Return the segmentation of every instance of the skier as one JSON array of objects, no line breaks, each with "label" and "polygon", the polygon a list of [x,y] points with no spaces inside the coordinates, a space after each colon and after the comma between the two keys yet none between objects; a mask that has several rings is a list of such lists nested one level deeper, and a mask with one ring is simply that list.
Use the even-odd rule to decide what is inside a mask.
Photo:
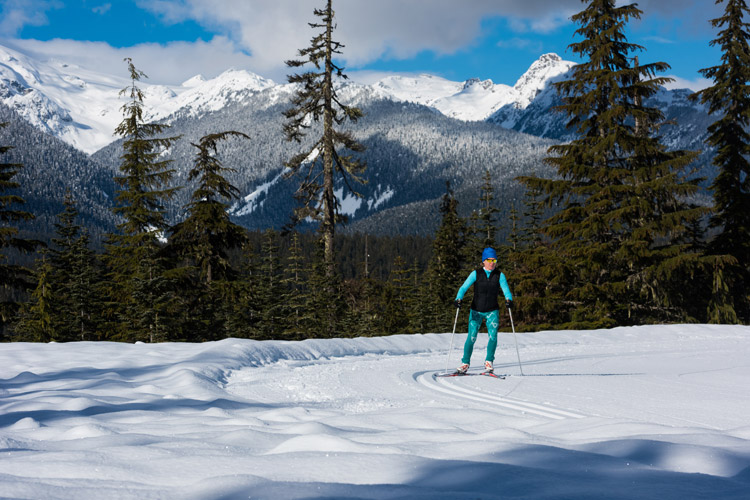
[{"label": "skier", "polygon": [[463,297],[469,288],[474,285],[474,296],[471,304],[468,329],[468,336],[465,343],[462,364],[458,367],[457,372],[462,374],[468,371],[473,348],[482,322],[486,322],[489,337],[485,365],[485,370],[491,374],[494,370],[493,364],[497,342],[497,333],[499,325],[499,309],[498,296],[501,288],[506,300],[506,307],[512,308],[512,296],[505,275],[496,269],[497,261],[496,251],[489,247],[484,249],[482,256],[483,267],[478,268],[472,272],[458,291],[455,303],[457,309],[461,307]]}]

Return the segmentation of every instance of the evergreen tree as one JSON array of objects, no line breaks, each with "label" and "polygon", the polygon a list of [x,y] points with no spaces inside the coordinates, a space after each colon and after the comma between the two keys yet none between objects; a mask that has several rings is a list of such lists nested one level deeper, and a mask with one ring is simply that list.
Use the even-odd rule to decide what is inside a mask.
[{"label": "evergreen tree", "polygon": [[95,254],[89,247],[89,236],[77,222],[78,210],[70,192],[68,192],[63,203],[65,208],[58,216],[55,225],[57,237],[52,239],[50,280],[55,291],[55,300],[52,307],[53,323],[59,340],[92,340],[96,337],[101,309],[100,292],[99,288],[102,278]]},{"label": "evergreen tree", "polygon": [[[23,266],[6,263],[9,258],[8,252],[30,253],[40,246],[40,242],[19,237],[19,229],[15,224],[34,219],[34,215],[13,206],[25,204],[24,199],[12,192],[21,185],[12,180],[24,165],[13,163],[0,163],[0,282],[2,286],[0,290],[0,339],[4,334],[6,327],[18,309],[18,302],[13,298],[18,292],[28,289],[31,285],[29,281],[31,274],[29,270]],[[4,154],[10,150],[12,146],[0,146],[0,155]],[[0,129],[8,124],[2,123]]]},{"label": "evergreen tree", "polygon": [[[301,142],[311,127],[310,122],[322,123],[322,133],[305,151],[292,158],[287,164],[290,170],[290,175],[301,174],[303,179],[296,195],[302,204],[293,217],[294,222],[309,218],[320,222],[320,229],[324,244],[324,262],[327,281],[324,285],[329,295],[335,295],[337,287],[334,248],[335,223],[345,219],[338,214],[339,202],[334,195],[334,186],[337,175],[341,177],[349,190],[359,196],[352,186],[352,181],[361,182],[359,175],[364,171],[366,165],[351,155],[343,155],[338,151],[339,146],[354,153],[364,152],[364,147],[356,141],[350,132],[335,129],[347,120],[355,122],[364,115],[358,108],[344,105],[339,100],[334,84],[334,77],[346,78],[341,67],[334,62],[334,57],[342,52],[343,45],[333,40],[334,22],[334,13],[331,0],[327,0],[324,9],[314,9],[314,13],[321,21],[309,25],[320,32],[312,38],[310,46],[297,52],[302,59],[286,61],[289,67],[300,67],[311,63],[316,69],[288,77],[288,81],[299,86],[292,100],[293,107],[284,113],[288,121],[284,127],[287,140]],[[335,329],[336,317],[331,313],[328,319],[328,335]]]},{"label": "evergreen tree", "polygon": [[228,131],[203,136],[197,144],[191,143],[197,150],[193,167],[188,174],[188,181],[197,181],[197,185],[191,196],[191,202],[184,207],[188,217],[170,229],[171,234],[165,253],[178,261],[170,276],[177,281],[180,291],[178,303],[169,303],[171,308],[182,311],[184,331],[189,332],[189,340],[219,340],[236,330],[226,331],[227,312],[233,307],[222,302],[239,291],[240,283],[234,283],[237,274],[232,268],[229,255],[232,250],[240,248],[248,241],[246,230],[231,221],[227,209],[230,202],[238,197],[240,191],[225,179],[225,174],[237,170],[224,167],[217,157],[220,142],[235,137],[250,138],[241,132]]},{"label": "evergreen tree", "polygon": [[452,304],[458,288],[462,282],[463,262],[461,257],[466,237],[466,223],[458,214],[458,202],[454,195],[449,183],[446,183],[446,192],[442,199],[440,210],[441,216],[441,224],[436,234],[433,245],[433,255],[428,266],[428,280],[431,294],[430,307],[430,322],[427,327],[435,330],[432,331],[444,330],[446,326],[453,318]]},{"label": "evergreen tree", "polygon": [[383,288],[383,295],[381,299],[383,306],[381,325],[380,330],[387,334],[398,334],[409,333],[410,318],[408,312],[410,306],[409,295],[409,279],[407,265],[403,258],[398,254],[394,260],[389,282]]},{"label": "evergreen tree", "polygon": [[749,12],[746,0],[716,0],[716,4],[726,2],[724,13],[721,17],[711,20],[713,27],[720,29],[718,37],[711,42],[711,46],[720,46],[722,53],[721,64],[701,70],[704,77],[713,81],[713,85],[691,96],[707,106],[710,114],[721,114],[720,118],[708,128],[709,134],[707,144],[717,149],[713,164],[718,167],[718,173],[711,186],[714,199],[714,211],[709,224],[720,231],[710,245],[709,252],[715,256],[724,256],[723,261],[714,263],[714,289],[717,295],[712,300],[709,313],[711,321],[722,323],[742,321],[746,323],[750,321],[750,160],[750,135],[747,130],[750,120],[750,26],[744,19]]},{"label": "evergreen tree", "polygon": [[324,257],[325,245],[321,238],[316,241],[316,249],[311,265],[308,282],[309,295],[307,293],[307,302],[304,309],[303,323],[307,330],[306,338],[332,338],[341,332],[339,322],[331,322],[331,316],[338,318],[344,317],[346,312],[346,304],[342,294],[341,279],[337,271],[332,281],[328,277],[328,267]]},{"label": "evergreen tree", "polygon": [[537,198],[542,194],[527,188],[524,197],[524,209],[523,216],[525,221],[519,237],[519,242],[525,248],[539,246],[542,242],[543,236],[542,231],[543,213],[541,204],[537,202]]},{"label": "evergreen tree", "polygon": [[427,285],[426,274],[420,267],[416,257],[413,261],[408,274],[408,285],[406,288],[406,313],[408,320],[408,328],[411,333],[423,333],[427,332],[427,327],[425,311],[425,305],[429,305],[430,291]]},{"label": "evergreen tree", "polygon": [[497,225],[496,215],[500,210],[494,204],[494,188],[489,170],[486,170],[483,178],[484,182],[480,191],[480,200],[481,206],[479,214],[479,218],[481,222],[480,229],[482,237],[481,248],[494,247],[496,243]]},{"label": "evergreen tree", "polygon": [[362,336],[370,337],[375,335],[378,328],[379,321],[386,312],[380,307],[379,300],[379,287],[377,282],[372,276],[370,272],[370,259],[369,236],[365,234],[364,260],[361,264],[363,270],[362,277],[356,280],[358,294],[350,303],[349,310],[356,319],[356,324],[351,330],[352,333]]},{"label": "evergreen tree", "polygon": [[284,307],[284,312],[287,318],[285,324],[284,337],[290,340],[302,340],[305,335],[305,330],[303,320],[305,305],[308,299],[308,291],[306,286],[307,274],[305,266],[305,258],[302,252],[299,233],[293,231],[284,273],[285,277],[281,280],[285,288],[283,299]]},{"label": "evergreen tree", "polygon": [[562,209],[546,221],[544,233],[553,240],[555,252],[577,271],[564,299],[572,305],[569,327],[603,327],[677,318],[681,313],[671,307],[666,280],[656,278],[663,272],[698,265],[698,255],[683,255],[687,222],[703,215],[701,208],[688,205],[683,201],[698,190],[697,181],[687,181],[685,170],[696,154],[682,151],[669,152],[659,143],[658,128],[663,116],[658,109],[645,106],[643,102],[670,79],[654,76],[669,67],[666,63],[634,64],[628,54],[644,48],[627,42],[624,31],[629,19],[640,19],[642,12],[634,4],[617,7],[615,0],[583,0],[588,6],[572,18],[581,27],[575,32],[584,39],[569,46],[586,61],[574,68],[572,79],[555,84],[565,103],[560,107],[570,118],[568,126],[577,128],[580,137],[570,143],[552,147],[547,161],[558,169],[559,179],[520,178],[527,186],[546,195],[542,203],[548,206],[560,201]]},{"label": "evergreen tree", "polygon": [[217,310],[216,314],[223,326],[223,337],[257,338],[257,330],[259,325],[261,309],[259,294],[259,285],[260,279],[253,247],[249,242],[242,246],[241,262],[237,269],[238,273],[237,279],[230,281],[213,281],[210,289],[215,291]]},{"label": "evergreen tree", "polygon": [[261,265],[259,271],[258,295],[259,315],[260,320],[257,326],[259,339],[277,339],[282,337],[282,333],[286,328],[286,319],[283,300],[284,292],[282,270],[280,264],[278,234],[275,230],[268,229],[263,235],[261,254]]},{"label": "evergreen tree", "polygon": [[169,128],[163,124],[145,123],[143,117],[143,94],[136,84],[146,75],[135,67],[131,59],[126,58],[131,84],[119,93],[129,98],[122,108],[124,119],[115,130],[116,134],[124,138],[120,169],[122,175],[115,178],[120,188],[116,196],[117,206],[112,210],[124,220],[118,226],[119,233],[108,235],[105,255],[110,274],[110,305],[119,333],[115,334],[117,340],[163,340],[166,333],[165,318],[159,316],[171,308],[165,304],[173,302],[174,297],[169,297],[165,263],[159,255],[161,240],[167,227],[164,204],[177,190],[168,186],[174,172],[169,166],[169,160],[161,159],[162,152],[176,141],[178,137],[158,137]]},{"label": "evergreen tree", "polygon": [[521,244],[521,234],[520,219],[518,210],[514,204],[510,210],[509,215],[510,229],[507,240],[509,246],[512,251],[518,251]]},{"label": "evergreen tree", "polygon": [[101,294],[101,285],[103,278],[99,263],[95,253],[89,247],[90,235],[84,230],[73,243],[71,250],[71,270],[69,274],[70,280],[67,285],[66,290],[67,296],[72,306],[70,312],[72,316],[71,326],[77,340],[99,340],[102,335],[100,330],[102,305]]},{"label": "evergreen tree", "polygon": [[516,326],[522,329],[548,329],[568,321],[567,310],[569,306],[562,298],[567,284],[572,280],[572,269],[555,251],[543,235],[541,211],[536,194],[531,190],[526,190],[524,216],[527,223],[522,227],[517,249],[510,253],[509,264],[512,271],[510,278],[514,285],[514,301],[516,312]]},{"label": "evergreen tree", "polygon": [[37,263],[35,274],[37,284],[31,295],[30,301],[22,305],[18,321],[14,328],[20,340],[36,342],[47,342],[60,340],[57,334],[58,330],[53,324],[53,308],[56,301],[50,282],[50,276],[52,272],[52,267],[47,258],[46,250],[42,254],[41,261]]},{"label": "evergreen tree", "polygon": [[200,270],[200,280],[208,285],[215,279],[226,279],[231,276],[231,268],[228,256],[228,251],[242,246],[247,240],[246,232],[242,227],[232,222],[227,212],[229,202],[239,197],[239,190],[225,179],[224,174],[237,171],[223,166],[216,156],[219,142],[233,136],[250,138],[241,132],[229,131],[203,136],[197,144],[192,144],[198,149],[193,167],[188,174],[188,181],[198,180],[198,184],[192,195],[192,202],[185,206],[188,218],[171,228],[170,247],[180,256],[186,259]]}]

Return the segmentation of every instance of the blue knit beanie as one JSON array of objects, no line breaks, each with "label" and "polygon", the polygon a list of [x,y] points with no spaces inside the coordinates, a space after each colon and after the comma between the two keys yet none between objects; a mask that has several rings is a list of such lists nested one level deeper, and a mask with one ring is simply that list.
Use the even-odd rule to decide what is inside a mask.
[{"label": "blue knit beanie", "polygon": [[497,259],[497,255],[495,250],[490,247],[486,247],[488,248],[485,248],[482,254],[482,261],[492,258],[493,259]]}]

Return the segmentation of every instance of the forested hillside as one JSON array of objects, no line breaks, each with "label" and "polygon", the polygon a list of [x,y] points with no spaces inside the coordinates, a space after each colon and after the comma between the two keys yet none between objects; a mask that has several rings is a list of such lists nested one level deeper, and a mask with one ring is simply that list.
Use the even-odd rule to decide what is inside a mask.
[{"label": "forested hillside", "polygon": [[68,191],[77,201],[80,212],[81,223],[90,233],[95,244],[100,245],[102,234],[113,229],[115,218],[111,210],[111,201],[114,190],[114,182],[111,172],[105,169],[92,158],[60,140],[35,128],[6,106],[0,103],[0,123],[7,123],[6,127],[0,129],[0,144],[13,146],[2,158],[4,162],[24,164],[24,169],[13,179],[21,185],[17,191],[26,201],[24,208],[36,215],[34,220],[23,225],[23,229],[35,237],[46,240],[53,234],[56,215],[63,211],[63,202]]},{"label": "forested hillside", "polygon": [[[356,188],[364,198],[357,202],[344,186],[339,186],[344,213],[351,217],[351,231],[366,231],[375,234],[432,234],[438,225],[437,205],[449,180],[462,202],[462,212],[466,214],[478,207],[479,188],[485,171],[491,172],[493,184],[500,193],[498,203],[504,214],[519,201],[519,189],[514,177],[531,172],[540,174],[551,171],[541,161],[552,142],[482,122],[465,122],[446,117],[422,105],[370,99],[364,96],[359,104],[366,115],[350,130],[367,149],[362,156],[369,166],[364,176],[368,183]],[[177,194],[168,211],[172,220],[177,219],[192,190],[185,178],[196,151],[191,144],[204,134],[226,130],[235,130],[247,134],[251,140],[235,139],[222,145],[220,152],[223,163],[239,171],[226,177],[249,199],[236,203],[231,212],[237,222],[251,229],[279,228],[288,222],[294,205],[291,195],[296,188],[295,180],[284,181],[279,175],[284,171],[284,163],[305,147],[284,141],[282,127],[282,112],[289,106],[286,102],[267,106],[274,93],[270,90],[251,97],[247,101],[200,116],[175,116],[167,121],[171,126],[168,135],[181,135],[180,139],[168,153],[177,172],[174,183],[187,188]],[[93,157],[116,173],[121,145],[118,141],[96,153]]]}]

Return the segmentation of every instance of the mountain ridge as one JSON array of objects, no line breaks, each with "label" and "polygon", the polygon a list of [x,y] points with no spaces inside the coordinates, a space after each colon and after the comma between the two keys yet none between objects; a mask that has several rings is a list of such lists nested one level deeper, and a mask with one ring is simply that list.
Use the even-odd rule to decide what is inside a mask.
[{"label": "mountain ridge", "polygon": [[[20,51],[0,45],[0,101],[12,108],[40,130],[55,136],[90,155],[116,140],[112,132],[121,119],[119,111],[124,102],[119,96],[119,90],[131,84],[124,76],[103,74],[56,60],[38,61]],[[447,116],[464,121],[480,121],[488,119],[502,107],[512,105],[516,108],[525,108],[548,80],[568,70],[574,64],[554,54],[544,54],[511,86],[477,78],[456,82],[432,75],[405,76],[397,75],[388,76],[369,86],[355,82],[343,83],[341,92],[355,94],[368,93],[373,98],[415,103],[430,107]],[[278,83],[246,70],[230,68],[211,80],[198,74],[179,85],[166,85],[145,80],[139,83],[144,93],[144,116],[148,121],[167,120],[174,114],[197,116],[246,99],[250,96],[269,89],[276,89],[270,96],[269,106],[294,93],[294,86]]]},{"label": "mountain ridge", "polygon": [[[490,172],[501,220],[522,203],[522,188],[513,178],[527,174],[553,175],[552,169],[543,162],[548,146],[573,138],[575,132],[567,129],[565,115],[551,111],[561,102],[551,83],[568,77],[574,64],[554,54],[544,54],[511,86],[477,78],[455,83],[434,75],[390,75],[370,85],[350,81],[337,88],[342,101],[361,107],[366,115],[356,124],[346,125],[367,148],[363,157],[369,165],[360,200],[340,185],[336,186],[342,213],[352,220],[346,231],[365,231],[381,234],[433,234],[439,222],[439,203],[448,182],[461,202],[460,209],[463,216],[478,208],[478,198],[484,174]],[[282,112],[289,107],[295,88],[292,84],[279,84],[243,69],[231,69],[210,80],[198,74],[176,86],[138,82],[145,95],[144,110],[147,118],[171,125],[169,134],[183,137],[163,158],[174,160],[176,185],[184,187],[166,209],[172,223],[181,219],[191,188],[187,175],[195,154],[190,145],[203,135],[233,129],[247,133],[252,141],[230,141],[219,150],[224,164],[237,170],[229,179],[242,193],[229,207],[232,218],[251,230],[285,226],[294,207],[294,181],[281,178],[285,162],[307,146],[284,141]],[[5,103],[43,134],[50,135],[79,150],[93,150],[84,164],[99,177],[118,175],[122,141],[110,133],[121,120],[119,90],[132,83],[125,78],[103,75],[57,61],[39,62],[0,45],[0,103]],[[712,121],[704,109],[688,100],[689,90],[662,90],[651,100],[676,124],[662,128],[663,142],[673,149],[702,149],[707,127]],[[711,150],[706,149],[696,163],[698,174],[712,179]],[[43,159],[37,168],[58,168],[53,159]],[[109,184],[98,179],[102,192],[112,194]],[[19,148],[33,147],[21,141]]]}]

